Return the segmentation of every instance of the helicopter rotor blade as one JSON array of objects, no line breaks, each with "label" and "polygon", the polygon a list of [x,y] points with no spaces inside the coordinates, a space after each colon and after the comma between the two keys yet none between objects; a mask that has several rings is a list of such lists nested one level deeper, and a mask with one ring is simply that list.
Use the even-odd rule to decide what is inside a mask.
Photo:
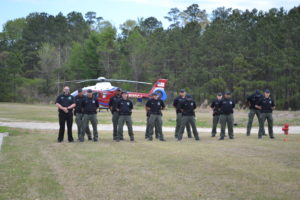
[{"label": "helicopter rotor blade", "polygon": [[147,82],[133,81],[129,80],[125,80],[111,79],[107,79],[104,81],[113,82],[119,82],[132,83],[143,84],[152,85],[152,83]]},{"label": "helicopter rotor blade", "polygon": [[99,82],[103,82],[103,79],[88,79],[84,80],[78,80],[77,83],[81,83],[94,81]]},{"label": "helicopter rotor blade", "polygon": [[137,81],[126,80],[110,79],[104,79],[100,78],[102,79],[92,79],[78,80],[66,81],[60,82],[56,82],[60,84],[61,82],[61,84],[66,83],[70,83],[74,82],[77,83],[92,82],[92,81],[97,82],[116,82],[131,83],[143,84],[152,85],[152,83]]},{"label": "helicopter rotor blade", "polygon": [[72,81],[67,81],[55,82],[58,84],[70,83],[75,82],[77,83],[81,81],[85,81],[83,80],[70,80]]}]

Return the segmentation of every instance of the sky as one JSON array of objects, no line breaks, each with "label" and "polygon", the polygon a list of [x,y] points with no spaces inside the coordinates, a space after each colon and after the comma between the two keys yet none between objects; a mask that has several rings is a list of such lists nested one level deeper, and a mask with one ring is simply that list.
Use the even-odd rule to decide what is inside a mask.
[{"label": "sky", "polygon": [[103,17],[104,19],[109,21],[117,28],[128,19],[136,20],[139,18],[155,17],[162,22],[164,27],[168,27],[169,23],[164,17],[170,10],[172,8],[176,7],[182,11],[186,9],[190,5],[194,3],[198,4],[201,10],[206,10],[209,15],[214,9],[219,7],[236,8],[243,10],[247,9],[251,10],[256,7],[259,10],[267,11],[271,8],[278,8],[283,7],[288,10],[296,6],[300,5],[300,0],[0,0],[0,25],[2,28],[6,21],[22,17],[26,17],[29,13],[36,12],[45,12],[52,15],[56,15],[61,11],[65,16],[70,12],[75,11],[80,12],[84,15],[87,11],[93,11],[97,13],[97,17]]}]

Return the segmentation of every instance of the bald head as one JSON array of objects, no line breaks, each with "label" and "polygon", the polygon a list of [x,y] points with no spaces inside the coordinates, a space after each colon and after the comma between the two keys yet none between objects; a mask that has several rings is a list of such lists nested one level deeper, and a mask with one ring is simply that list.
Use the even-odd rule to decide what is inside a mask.
[{"label": "bald head", "polygon": [[63,89],[64,94],[66,94],[66,95],[70,93],[70,89],[69,86],[65,86]]}]

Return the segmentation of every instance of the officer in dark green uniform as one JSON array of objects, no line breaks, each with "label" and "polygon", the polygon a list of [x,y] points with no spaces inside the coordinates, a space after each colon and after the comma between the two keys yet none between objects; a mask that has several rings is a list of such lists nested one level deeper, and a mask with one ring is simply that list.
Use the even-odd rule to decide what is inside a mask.
[{"label": "officer in dark green uniform", "polygon": [[[84,99],[85,98],[83,94],[82,89],[78,89],[78,94],[75,98],[75,102],[76,106],[75,108],[74,115],[76,116],[75,119],[77,125],[78,133],[78,140],[80,140],[81,131],[84,131],[82,130],[83,124],[83,117],[82,106],[82,102]],[[90,131],[89,126],[87,126],[85,131],[88,137],[88,140],[92,140],[91,132]]]},{"label": "officer in dark green uniform", "polygon": [[[259,100],[263,98],[263,96],[260,92],[259,90],[256,90],[254,94],[250,95],[247,99],[247,103],[249,107],[248,121],[247,130],[247,136],[250,136],[253,120],[254,116],[256,115],[259,122],[260,118],[260,110],[255,107],[255,106],[259,101]],[[262,135],[266,135],[263,128],[259,130],[262,131]]]},{"label": "officer in dark green uniform", "polygon": [[[181,104],[185,99],[186,95],[186,91],[183,89],[182,88],[179,92],[179,96],[175,98],[173,102],[173,106],[176,110],[176,123],[175,134],[175,138],[178,138],[179,131],[181,124],[182,117],[182,113],[180,108]],[[187,122],[186,127],[188,138],[192,138],[190,124],[188,123]]]},{"label": "officer in dark green uniform", "polygon": [[[87,96],[82,102],[82,107],[84,115],[83,118],[83,130],[86,130],[90,120],[93,128],[93,141],[96,142],[98,141],[98,135],[97,126],[98,122],[97,117],[97,109],[99,108],[99,104],[98,99],[94,97],[91,89],[89,89],[87,95]],[[80,138],[80,142],[83,142],[84,140],[84,136],[85,132],[82,131],[81,137]]]},{"label": "officer in dark green uniform", "polygon": [[[146,124],[145,139],[148,139],[149,135],[149,123],[150,115],[150,111],[148,111],[146,107],[145,105],[146,115],[146,119],[147,117]],[[158,139],[159,139],[158,130],[157,124],[155,127],[155,138]],[[149,98],[150,99],[154,98],[153,97],[152,93]]]},{"label": "officer in dark green uniform", "polygon": [[[116,140],[117,138],[118,124],[119,114],[117,110],[117,106],[119,101],[120,101],[122,97],[121,96],[121,90],[122,89],[118,88],[116,90],[116,95],[110,98],[109,104],[109,108],[112,114],[113,131],[113,140]],[[122,134],[120,139],[123,140],[123,136]]]},{"label": "officer in dark green uniform", "polygon": [[181,124],[178,137],[178,141],[181,141],[185,127],[186,127],[187,123],[191,124],[195,140],[200,140],[198,132],[196,126],[195,114],[196,104],[193,100],[191,95],[187,95],[185,100],[181,103],[180,107],[182,114]]},{"label": "officer in dark green uniform", "polygon": [[217,125],[219,121],[220,115],[220,109],[219,104],[222,99],[223,96],[222,93],[218,93],[217,95],[217,99],[216,99],[212,102],[211,107],[213,111],[213,117],[212,132],[211,131],[212,137],[216,137],[215,136],[217,132]]},{"label": "officer in dark green uniform", "polygon": [[[264,93],[264,98],[260,99],[261,100],[257,103],[256,108],[257,108],[261,111],[260,118],[260,130],[264,129],[264,124],[266,119],[268,123],[269,138],[274,139],[273,130],[273,121],[272,112],[275,108],[275,104],[274,100],[270,97],[270,90],[268,89],[266,89]],[[258,136],[259,139],[263,138],[262,137],[262,131],[259,131]]]},{"label": "officer in dark green uniform", "polygon": [[73,109],[75,106],[74,96],[70,95],[70,90],[68,86],[65,86],[63,90],[63,94],[59,95],[56,100],[56,105],[58,109],[59,115],[59,125],[60,125],[58,137],[57,141],[60,142],[62,142],[64,138],[65,127],[65,123],[67,123],[68,139],[69,142],[73,142],[74,140],[72,134],[73,114]]},{"label": "officer in dark green uniform", "polygon": [[233,116],[233,108],[235,107],[235,103],[234,102],[230,97],[231,93],[227,91],[228,92],[225,92],[224,98],[220,101],[219,105],[220,109],[220,115],[221,133],[220,140],[224,140],[225,135],[226,123],[228,127],[228,131],[229,139],[234,139],[233,126],[234,119]]},{"label": "officer in dark green uniform", "polygon": [[151,141],[153,140],[152,135],[153,137],[153,129],[156,125],[158,129],[158,133],[160,141],[165,141],[164,136],[162,132],[162,114],[161,110],[165,109],[165,105],[163,101],[160,98],[159,100],[159,96],[157,93],[153,93],[153,99],[149,99],[146,105],[147,110],[150,112],[149,125],[149,135],[148,140]]},{"label": "officer in dark green uniform", "polygon": [[118,102],[117,107],[117,109],[119,113],[118,128],[118,132],[116,141],[119,142],[121,138],[123,135],[123,128],[125,122],[126,124],[128,129],[128,133],[130,138],[130,141],[134,141],[134,136],[133,132],[131,114],[132,114],[133,104],[128,98],[128,96],[127,92],[123,91],[122,94],[122,99]]}]

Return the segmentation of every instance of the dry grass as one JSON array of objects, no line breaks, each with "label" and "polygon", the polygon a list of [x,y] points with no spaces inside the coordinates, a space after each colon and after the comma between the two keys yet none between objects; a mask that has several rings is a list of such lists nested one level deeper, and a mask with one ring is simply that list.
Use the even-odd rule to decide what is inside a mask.
[{"label": "dry grass", "polygon": [[[58,115],[56,107],[53,105],[43,105],[39,104],[35,105],[27,104],[3,103],[0,103],[0,119],[5,120],[37,121],[50,122],[57,122]],[[300,111],[276,111],[274,114],[274,125],[282,126],[284,123],[288,123],[291,125],[300,125]],[[198,127],[210,127],[212,120],[212,112],[208,109],[198,109],[196,115],[197,113],[197,123]],[[146,117],[143,107],[140,104],[139,106],[135,106],[135,110],[133,112],[133,119],[134,125],[145,125]],[[167,108],[163,113],[164,126],[174,126],[176,123],[176,116],[175,112],[173,108]],[[235,121],[238,125],[238,127],[247,127],[248,110],[236,110],[234,115]],[[98,114],[98,119],[100,123],[105,124],[111,124],[111,116],[110,112],[103,111]],[[255,118],[253,126],[258,126],[257,118]]]},{"label": "dry grass", "polygon": [[118,144],[111,140],[111,132],[100,133],[101,141],[97,143],[90,142],[80,143],[55,143],[56,132],[50,131],[34,131],[10,129],[10,136],[6,138],[0,154],[0,199],[68,199],[72,200],[93,199],[202,199],[300,199],[300,135],[290,135],[287,143],[283,141],[283,136],[277,136],[276,140],[264,139],[259,141],[256,136],[247,137],[242,135],[237,135],[235,140],[218,141],[214,138],[210,138],[208,134],[203,134],[200,142],[185,138],[180,144],[172,138],[172,132],[166,135],[167,142],[156,141],[150,142],[143,140],[143,133],[136,133],[136,142],[132,143],[127,140]]}]

